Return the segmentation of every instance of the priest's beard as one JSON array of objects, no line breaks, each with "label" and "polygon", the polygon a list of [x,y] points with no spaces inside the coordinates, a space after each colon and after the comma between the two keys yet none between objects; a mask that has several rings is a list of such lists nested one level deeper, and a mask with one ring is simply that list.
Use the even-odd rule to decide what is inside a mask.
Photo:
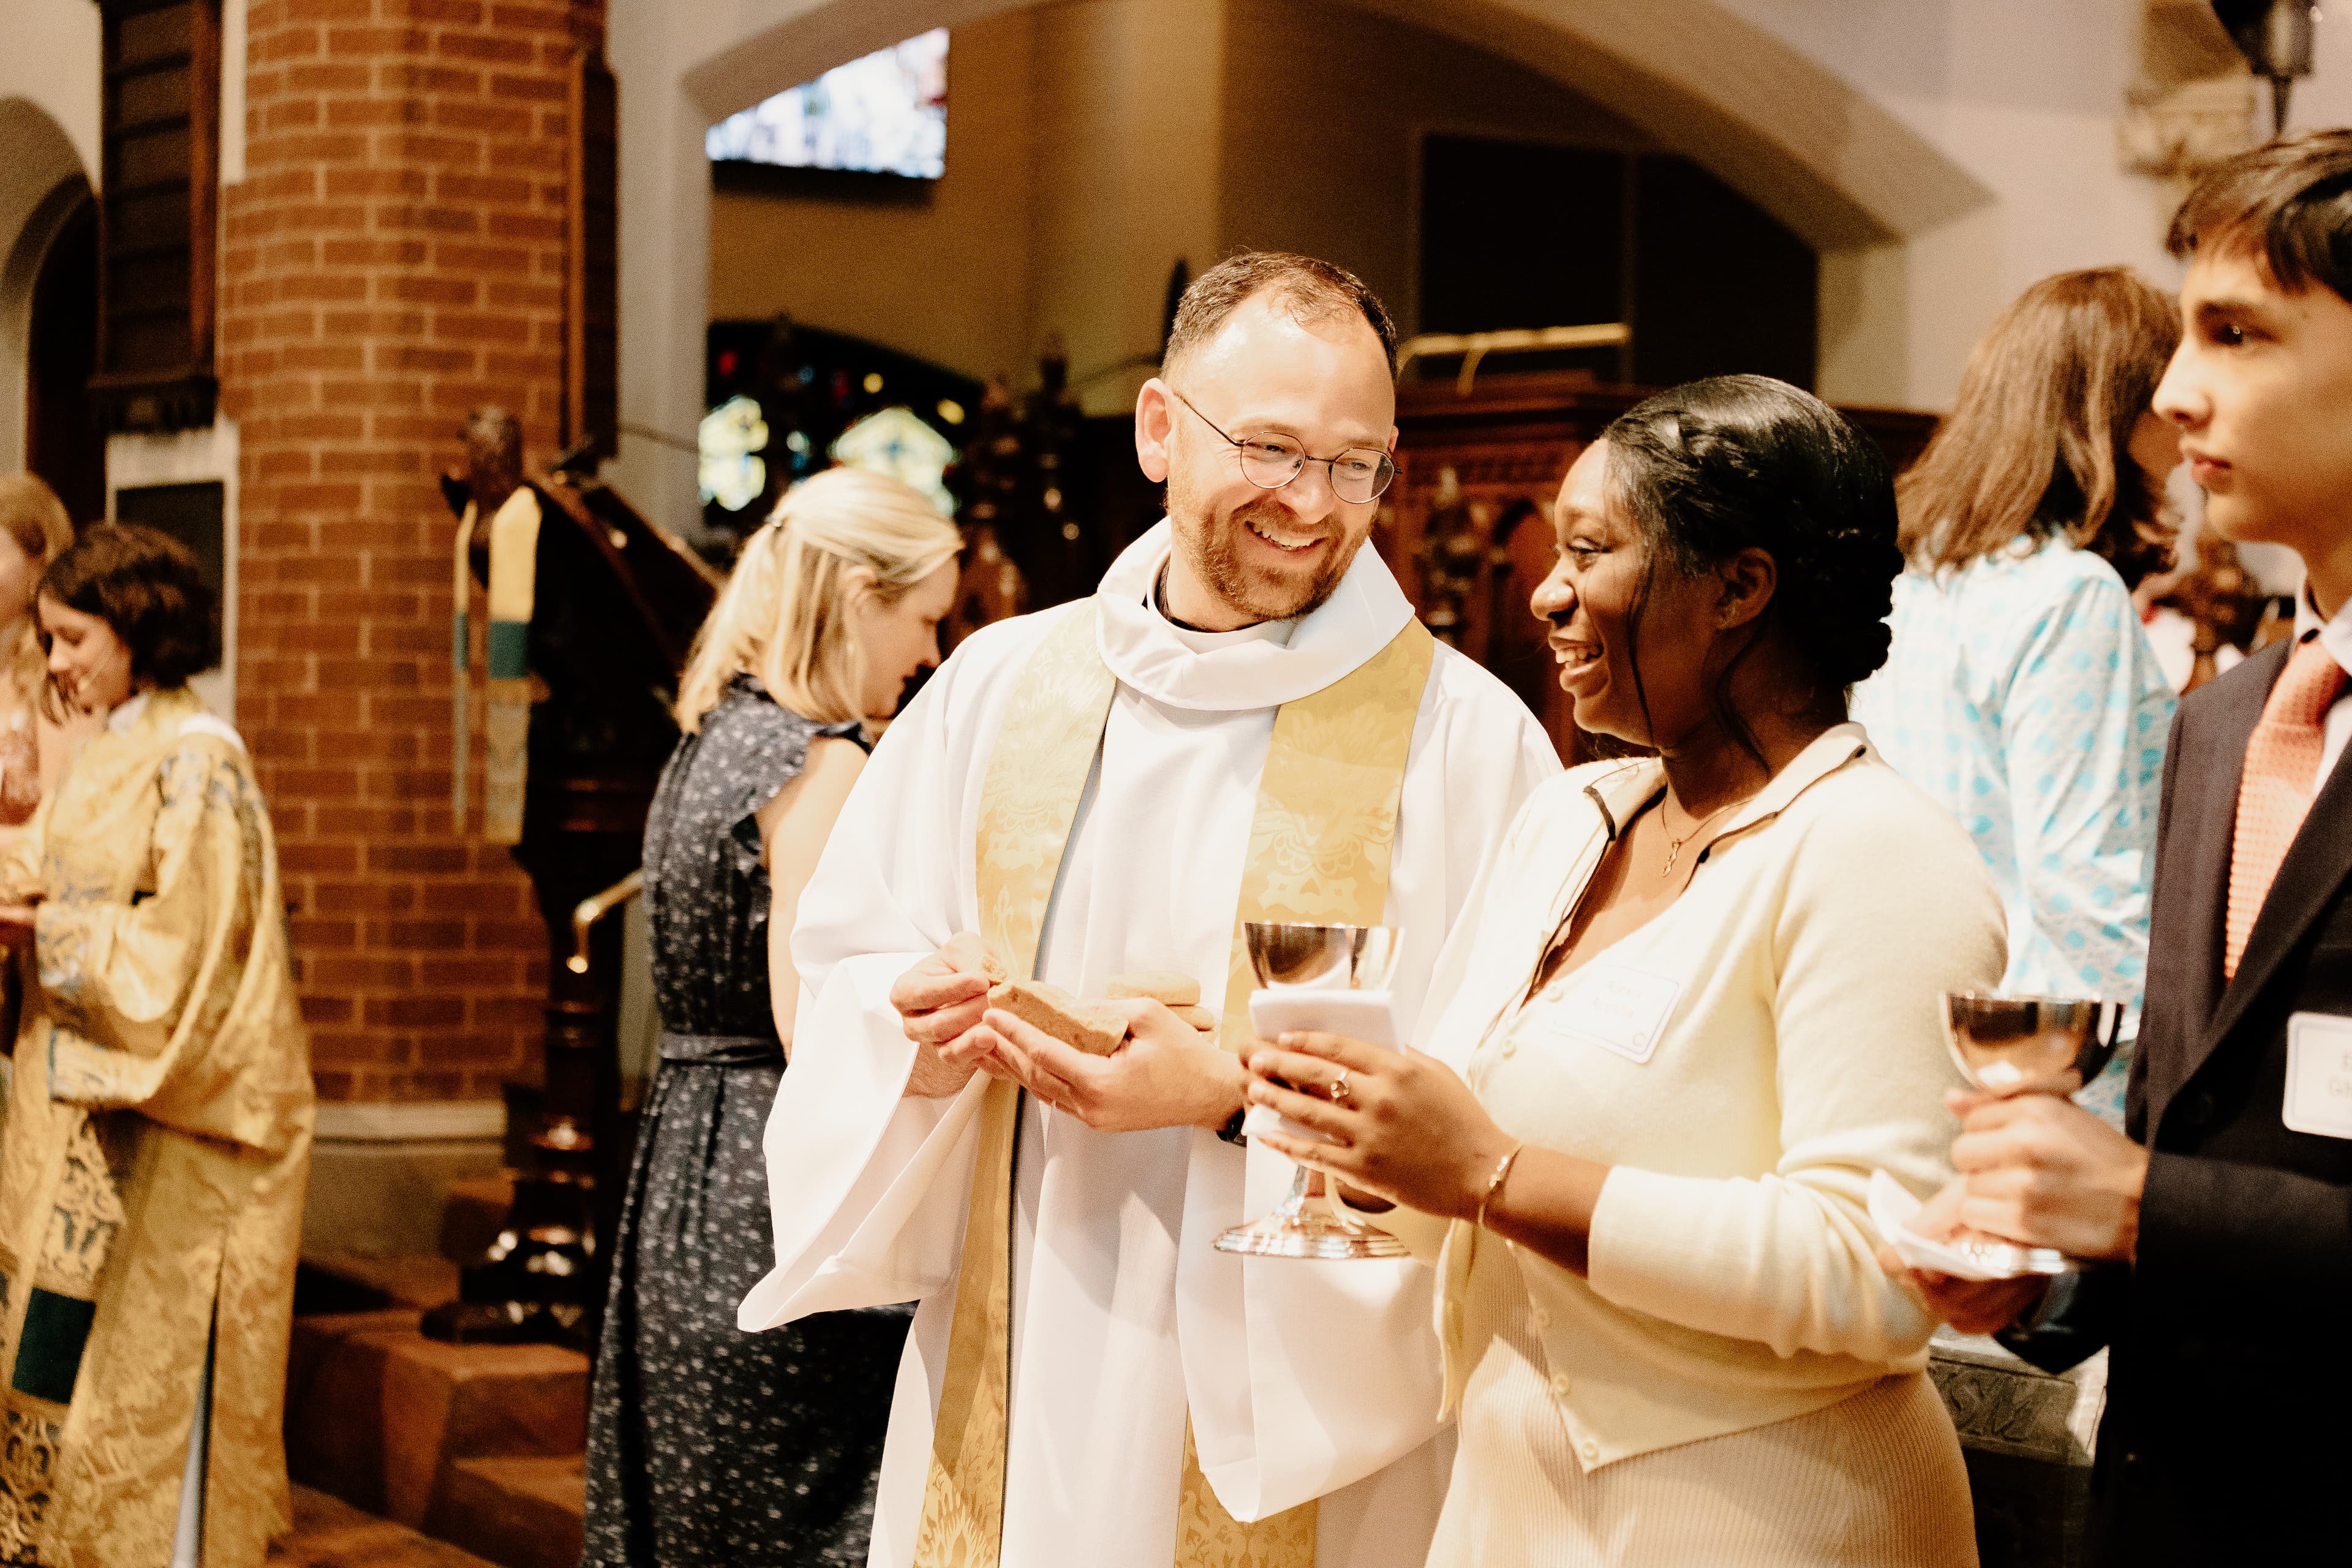
[{"label": "priest's beard", "polygon": [[1307,615],[1325,603],[1339,584],[1362,541],[1328,519],[1323,526],[1334,534],[1331,544],[1318,552],[1313,567],[1286,573],[1261,568],[1244,556],[1250,546],[1243,536],[1248,522],[1256,520],[1270,527],[1283,523],[1286,510],[1272,500],[1250,502],[1223,519],[1193,504],[1171,483],[1167,503],[1175,535],[1175,546],[1196,576],[1215,597],[1238,613],[1260,622],[1290,619]]}]

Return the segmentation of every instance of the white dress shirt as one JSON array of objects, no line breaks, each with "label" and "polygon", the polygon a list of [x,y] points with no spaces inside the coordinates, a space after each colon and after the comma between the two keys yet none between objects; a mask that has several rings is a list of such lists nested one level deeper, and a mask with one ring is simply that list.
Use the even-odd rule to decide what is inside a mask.
[{"label": "white dress shirt", "polygon": [[[2295,637],[2298,645],[2315,634],[2341,667],[2352,673],[2352,599],[2348,599],[2330,619],[2322,617],[2307,583],[2297,599]],[[2323,751],[2314,783],[2314,792],[2324,786],[2352,738],[2352,681],[2348,681],[2325,716]]]}]

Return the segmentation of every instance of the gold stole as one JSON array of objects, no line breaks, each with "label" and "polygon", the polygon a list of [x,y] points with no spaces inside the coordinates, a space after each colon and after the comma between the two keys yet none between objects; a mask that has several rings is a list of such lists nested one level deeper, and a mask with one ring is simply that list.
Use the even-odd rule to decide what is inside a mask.
[{"label": "gold stole", "polygon": [[[1404,769],[1434,643],[1418,621],[1410,621],[1378,655],[1331,686],[1278,709],[1260,787],[1236,915],[1221,1039],[1231,1048],[1248,1037],[1247,997],[1253,984],[1241,928],[1252,920],[1376,924],[1384,917],[1391,851]],[[991,755],[977,826],[976,876],[981,933],[1015,974],[1034,974],[1040,933],[1087,778],[1092,770],[1118,682],[1097,653],[1092,602],[1063,614],[1022,672]],[[915,1568],[999,1568],[1008,1430],[1012,1176],[1022,1095],[1011,1083],[990,1081],[978,1115],[978,1149],[943,1384],[914,1560]],[[1316,1552],[1316,1507],[1307,1503],[1251,1525],[1232,1520],[1201,1472],[1188,1423],[1173,1563],[1179,1568],[1312,1568]]]},{"label": "gold stole", "polygon": [[527,483],[518,488],[486,523],[469,500],[457,527],[453,563],[453,735],[452,809],[454,825],[462,831],[467,820],[470,684],[470,544],[476,532],[486,526],[489,532],[484,719],[485,752],[484,836],[490,844],[518,844],[521,837],[530,700],[527,634],[535,605],[536,547],[542,514],[536,496]]}]

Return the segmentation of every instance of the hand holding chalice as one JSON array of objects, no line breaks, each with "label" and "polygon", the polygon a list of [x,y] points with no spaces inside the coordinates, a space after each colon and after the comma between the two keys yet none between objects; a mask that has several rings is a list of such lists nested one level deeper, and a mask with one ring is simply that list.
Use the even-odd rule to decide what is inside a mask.
[{"label": "hand holding chalice", "polygon": [[[1948,1049],[1964,1075],[1982,1091],[2003,1098],[2025,1094],[2069,1095],[2100,1073],[2117,1047],[2125,1005],[2107,1001],[1947,993],[1943,1002]],[[1975,1280],[2079,1272],[2082,1263],[2053,1247],[2026,1246],[1995,1237],[1968,1232],[1937,1243],[1912,1230],[1908,1223],[1919,1205],[1882,1173],[1873,1181],[1872,1213],[1889,1243],[1909,1265]]]}]

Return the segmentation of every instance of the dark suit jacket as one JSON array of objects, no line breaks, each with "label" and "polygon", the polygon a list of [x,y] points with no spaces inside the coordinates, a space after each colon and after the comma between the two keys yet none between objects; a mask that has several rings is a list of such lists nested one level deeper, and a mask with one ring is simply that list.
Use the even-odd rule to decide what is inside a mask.
[{"label": "dark suit jacket", "polygon": [[2151,1151],[2136,1264],[2085,1279],[2072,1309],[2047,1331],[2005,1337],[2014,1350],[2042,1365],[2065,1365],[2110,1342],[2109,1397],[2095,1472],[2093,1537],[2110,1563],[2352,1562],[2344,1474],[2352,1462],[2352,1142],[2291,1131],[2282,1121],[2289,1016],[2301,1010],[2352,1016],[2352,752],[2325,781],[2266,900],[2233,980],[2220,970],[2236,802],[2247,742],[2292,645],[2268,649],[2182,701],[2167,757],[2154,879],[2147,1003],[2127,1096],[2127,1131]]}]

